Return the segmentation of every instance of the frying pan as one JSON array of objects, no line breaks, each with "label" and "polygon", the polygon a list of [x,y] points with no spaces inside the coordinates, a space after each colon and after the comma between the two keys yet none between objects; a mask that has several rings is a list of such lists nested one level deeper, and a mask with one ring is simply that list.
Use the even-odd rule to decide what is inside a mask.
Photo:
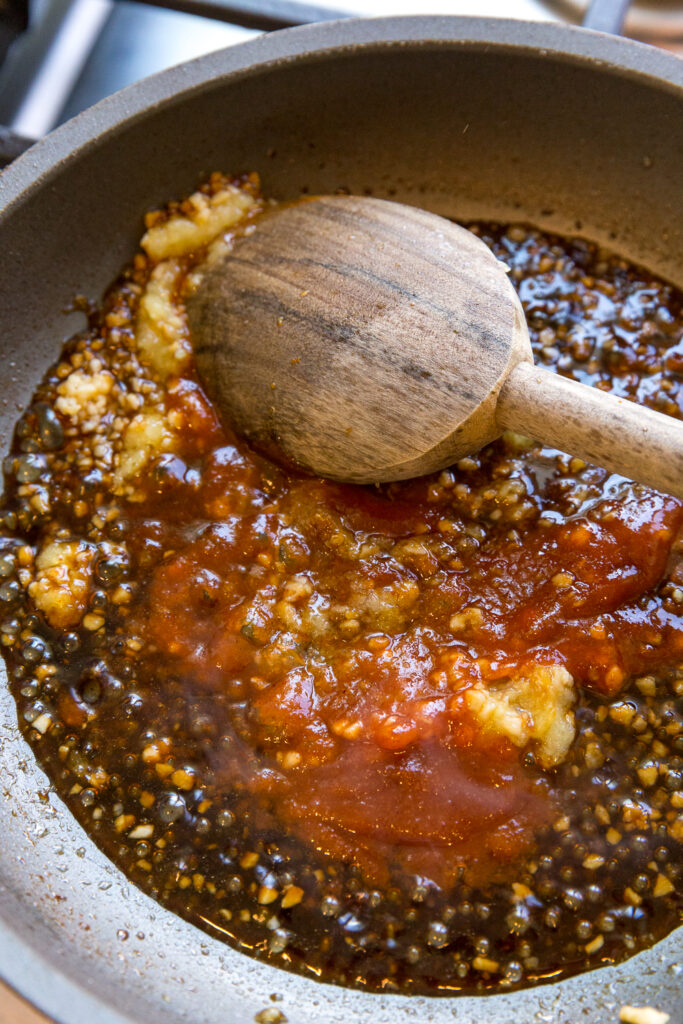
[{"label": "frying pan", "polygon": [[[65,338],[83,325],[78,315],[61,313],[77,293],[97,298],[134,250],[145,209],[189,191],[211,170],[259,170],[266,195],[281,198],[342,187],[419,204],[451,217],[518,220],[600,241],[683,286],[683,64],[674,57],[632,42],[567,27],[481,19],[419,17],[331,23],[276,33],[162,73],[100,103],[40,142],[0,176],[0,343],[5,376],[0,403],[0,439],[6,451],[16,417]],[[2,685],[0,697],[0,967],[8,983],[64,1024],[120,1024],[124,1022],[245,1024],[265,1009],[280,1011],[290,1024],[429,1021],[435,1024],[601,1024],[617,1020],[621,1003],[660,1005],[683,1023],[683,929],[624,964],[530,990],[489,997],[426,998],[373,995],[324,985],[249,959],[179,919],[140,893],[100,854],[58,799],[18,732],[13,702]]]}]

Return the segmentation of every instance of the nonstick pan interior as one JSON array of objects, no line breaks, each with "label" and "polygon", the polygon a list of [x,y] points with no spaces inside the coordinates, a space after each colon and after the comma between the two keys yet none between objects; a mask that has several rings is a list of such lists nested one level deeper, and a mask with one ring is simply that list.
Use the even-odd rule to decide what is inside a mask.
[{"label": "nonstick pan interior", "polygon": [[[6,451],[13,423],[64,339],[81,325],[77,315],[62,313],[77,293],[96,299],[133,251],[145,209],[187,192],[209,171],[259,170],[265,194],[280,197],[345,188],[418,204],[457,218],[520,220],[597,240],[683,285],[683,66],[673,57],[630,42],[557,26],[458,18],[411,18],[352,21],[280,32],[163,73],[110,98],[58,130],[0,175],[0,335],[5,379],[0,408],[0,438]],[[54,794],[17,731],[13,703],[3,686],[0,701],[0,970],[9,982],[64,1024],[189,1021],[193,1024],[241,1024],[270,1009],[262,1024],[361,1021],[389,1024],[412,1020],[498,1024],[602,1024],[617,1019],[620,1004],[657,1004],[671,1013],[673,1024],[683,1021],[681,932],[624,964],[563,982],[503,996],[430,999],[368,995],[327,986],[251,961],[180,920],[137,891],[96,849]]]}]

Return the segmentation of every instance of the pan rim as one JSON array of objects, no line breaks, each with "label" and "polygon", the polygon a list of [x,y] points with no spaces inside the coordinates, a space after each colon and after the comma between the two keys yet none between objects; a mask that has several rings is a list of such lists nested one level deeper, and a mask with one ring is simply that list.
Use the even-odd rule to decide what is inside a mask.
[{"label": "pan rim", "polygon": [[660,89],[663,85],[683,99],[683,62],[677,56],[644,43],[570,25],[502,18],[482,18],[452,15],[409,15],[380,18],[353,18],[296,27],[263,35],[160,71],[105,98],[57,128],[35,144],[0,173],[0,221],[54,174],[106,138],[135,124],[151,107],[170,106],[208,90],[221,80],[247,78],[277,66],[299,60],[326,59],[362,49],[367,52],[413,45],[417,48],[434,47],[473,46],[587,65],[632,79],[649,80]]},{"label": "pan rim", "polygon": [[[593,66],[612,74],[644,80],[683,96],[683,63],[676,57],[639,42],[612,37],[571,26],[503,19],[487,19],[446,15],[343,20],[285,30],[242,43],[161,72],[108,97],[41,140],[0,175],[0,222],[55,174],[112,135],[124,130],[157,106],[170,106],[211,88],[219,81],[248,77],[285,63],[331,58],[345,53],[368,52],[399,47],[482,47]],[[15,931],[0,920],[0,961],[3,978],[24,997],[36,1001],[36,993],[28,987],[27,973],[33,963],[43,981],[38,1006],[54,985],[64,993],[56,1010],[63,1024],[86,1021],[88,1016],[72,1017],[74,1004],[87,998],[98,1011],[88,1019],[107,1024],[126,1024],[134,1019],[119,1014],[17,937]],[[463,996],[455,1001],[482,1008],[481,997]],[[610,970],[599,971],[600,987]],[[317,987],[334,998],[331,986]],[[415,1005],[425,1005],[421,999],[413,997]],[[45,1007],[54,1017],[55,1007]],[[678,929],[668,939],[681,935]]]}]

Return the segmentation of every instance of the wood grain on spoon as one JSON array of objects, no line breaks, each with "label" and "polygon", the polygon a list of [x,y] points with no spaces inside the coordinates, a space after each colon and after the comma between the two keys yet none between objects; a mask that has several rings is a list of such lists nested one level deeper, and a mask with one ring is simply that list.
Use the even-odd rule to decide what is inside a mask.
[{"label": "wood grain on spoon", "polygon": [[278,445],[287,457],[321,476],[361,483],[403,479],[438,470],[489,442],[507,428],[683,498],[683,423],[534,366],[523,310],[503,264],[469,231],[426,211],[370,198],[339,196],[303,201],[264,215],[219,263],[207,269],[187,307],[200,374],[222,412],[240,433],[265,446]]}]

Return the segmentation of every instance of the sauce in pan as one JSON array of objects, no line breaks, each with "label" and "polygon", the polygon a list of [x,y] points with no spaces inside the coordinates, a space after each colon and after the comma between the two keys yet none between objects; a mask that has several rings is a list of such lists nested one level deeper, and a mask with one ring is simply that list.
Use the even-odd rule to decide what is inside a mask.
[{"label": "sauce in pan", "polygon": [[[339,485],[285,470],[250,449],[219,422],[194,373],[183,304],[203,260],[220,253],[263,207],[254,176],[233,181],[215,174],[199,193],[148,218],[141,250],[49,372],[17,427],[13,454],[8,457],[0,555],[0,635],[23,730],[58,791],[95,841],[134,882],[165,905],[247,953],[322,979],[362,988],[430,993],[515,987],[618,961],[655,942],[680,923],[683,904],[683,567],[680,556],[682,503],[512,434],[436,476],[374,488]],[[560,372],[679,417],[683,411],[683,323],[680,293],[582,240],[562,240],[526,227],[471,226],[509,266],[525,308],[536,359]]]}]

